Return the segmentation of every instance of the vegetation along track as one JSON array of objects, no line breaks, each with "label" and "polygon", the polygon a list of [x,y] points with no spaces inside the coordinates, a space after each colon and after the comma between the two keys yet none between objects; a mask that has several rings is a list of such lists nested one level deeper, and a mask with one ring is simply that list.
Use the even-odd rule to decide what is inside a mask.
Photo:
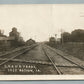
[{"label": "vegetation along track", "polygon": [[[35,44],[31,46],[28,46],[16,49],[11,52],[11,51],[8,53],[0,55],[0,60],[1,58],[0,62],[0,66],[12,60],[16,57],[21,55],[29,51],[38,45],[39,44]],[[3,60],[4,59],[6,60]]]}]

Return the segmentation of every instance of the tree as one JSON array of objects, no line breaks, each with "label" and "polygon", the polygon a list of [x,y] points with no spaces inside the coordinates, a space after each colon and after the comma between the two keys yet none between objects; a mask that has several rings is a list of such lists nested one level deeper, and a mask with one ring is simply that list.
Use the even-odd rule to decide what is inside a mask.
[{"label": "tree", "polygon": [[70,37],[71,39],[71,34],[67,32],[63,32],[61,35],[61,42],[65,42],[63,43],[68,42],[72,41],[71,40]]},{"label": "tree", "polygon": [[56,41],[55,37],[50,37],[49,40],[49,45],[53,47],[56,47]]},{"label": "tree", "polygon": [[13,37],[15,39],[11,40],[11,45],[15,46],[19,46],[23,44],[24,42],[23,38],[21,37],[19,31],[18,33],[17,28],[13,27],[11,32],[9,33],[9,37]]},{"label": "tree", "polygon": [[80,29],[78,29],[71,32],[71,38],[73,42],[84,42],[84,30]]}]

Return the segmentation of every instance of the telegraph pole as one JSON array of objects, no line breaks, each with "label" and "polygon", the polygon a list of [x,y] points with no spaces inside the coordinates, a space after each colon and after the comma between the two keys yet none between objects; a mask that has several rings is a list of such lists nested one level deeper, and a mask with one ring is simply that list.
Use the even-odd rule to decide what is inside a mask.
[{"label": "telegraph pole", "polygon": [[62,46],[64,44],[63,35],[64,30],[62,28],[61,31],[61,38]]},{"label": "telegraph pole", "polygon": [[55,34],[55,39],[57,42],[57,34]]}]

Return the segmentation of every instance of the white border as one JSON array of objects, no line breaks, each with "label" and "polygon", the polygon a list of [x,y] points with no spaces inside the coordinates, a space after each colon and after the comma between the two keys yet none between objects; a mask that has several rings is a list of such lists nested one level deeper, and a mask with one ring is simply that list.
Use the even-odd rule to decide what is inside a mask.
[{"label": "white border", "polygon": [[0,80],[84,80],[84,75],[0,75]]}]

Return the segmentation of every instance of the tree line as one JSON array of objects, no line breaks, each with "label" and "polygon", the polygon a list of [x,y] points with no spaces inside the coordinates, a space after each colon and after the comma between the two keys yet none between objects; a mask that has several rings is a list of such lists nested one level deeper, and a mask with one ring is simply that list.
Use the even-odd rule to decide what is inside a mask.
[{"label": "tree line", "polygon": [[66,42],[84,42],[84,30],[82,29],[77,29],[71,32],[72,33],[67,32],[63,32],[61,35],[61,41]]}]

